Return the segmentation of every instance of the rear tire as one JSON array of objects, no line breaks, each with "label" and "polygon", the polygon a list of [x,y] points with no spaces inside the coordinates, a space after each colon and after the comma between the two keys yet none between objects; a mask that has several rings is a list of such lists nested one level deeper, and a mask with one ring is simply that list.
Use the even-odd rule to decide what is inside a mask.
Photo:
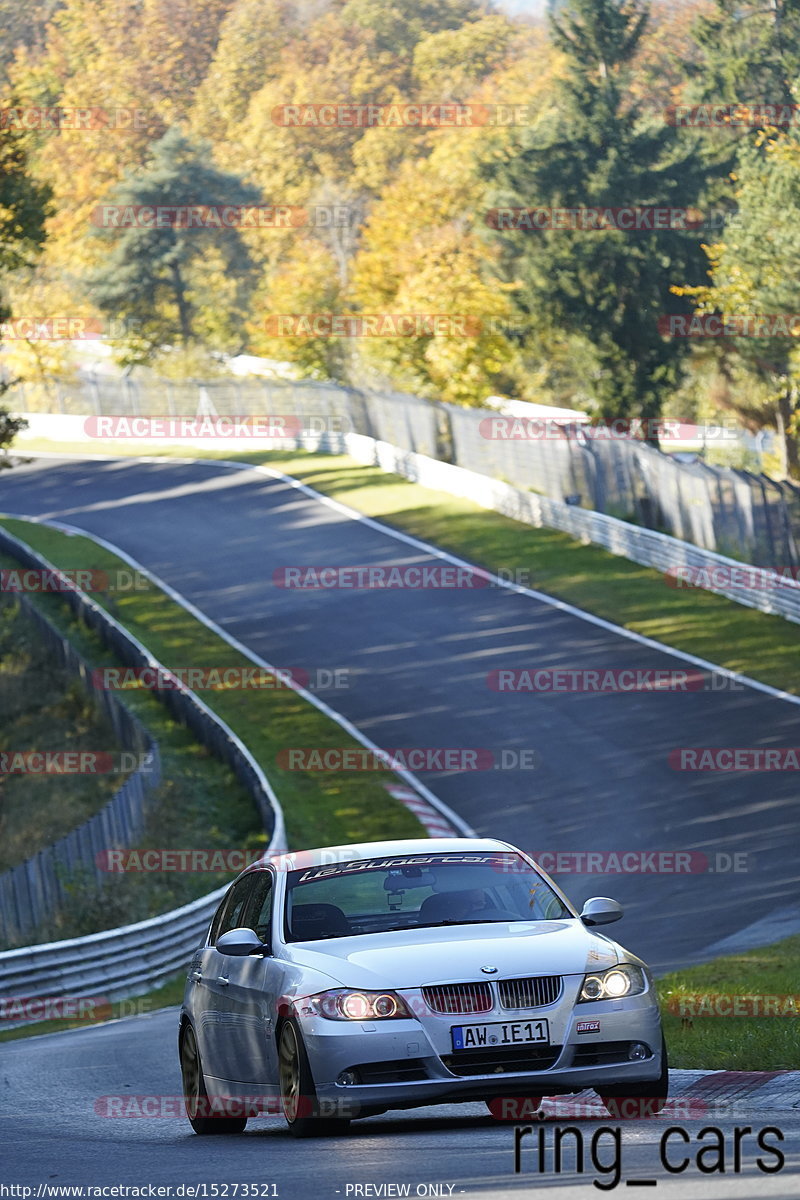
[{"label": "rear tire", "polygon": [[661,1074],[656,1081],[612,1087],[596,1091],[611,1116],[617,1119],[642,1119],[656,1116],[661,1113],[667,1102],[669,1090],[668,1058],[665,1040],[662,1033]]},{"label": "rear tire", "polygon": [[208,1098],[199,1051],[192,1026],[187,1024],[182,1035],[180,1045],[180,1058],[185,1108],[190,1123],[195,1133],[201,1135],[240,1134],[246,1129],[247,1117],[224,1117],[207,1115],[209,1109]]},{"label": "rear tire", "polygon": [[302,1037],[294,1021],[290,1018],[282,1026],[279,1041],[279,1072],[282,1109],[290,1132],[293,1136],[301,1138],[329,1136],[347,1131],[351,1119],[320,1116],[320,1106]]}]

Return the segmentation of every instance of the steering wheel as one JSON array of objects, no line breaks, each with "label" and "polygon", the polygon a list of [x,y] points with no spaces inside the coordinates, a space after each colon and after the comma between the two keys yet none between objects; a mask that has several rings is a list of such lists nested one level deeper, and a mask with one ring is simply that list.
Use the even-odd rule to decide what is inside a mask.
[{"label": "steering wheel", "polygon": [[511,920],[515,921],[520,919],[519,913],[512,912],[511,910],[491,906],[478,909],[473,909],[462,918],[467,921],[474,921],[481,920],[494,921]]}]

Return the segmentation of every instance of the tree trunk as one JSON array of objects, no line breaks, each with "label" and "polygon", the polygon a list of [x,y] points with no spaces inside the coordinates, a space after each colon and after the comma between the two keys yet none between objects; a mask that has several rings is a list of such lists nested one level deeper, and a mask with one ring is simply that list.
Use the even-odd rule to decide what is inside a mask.
[{"label": "tree trunk", "polygon": [[797,390],[794,384],[787,382],[784,390],[779,397],[777,411],[777,429],[782,476],[796,480],[800,478],[800,452],[797,435],[792,426],[792,420],[796,412],[797,400]]},{"label": "tree trunk", "polygon": [[192,334],[190,314],[190,306],[186,299],[185,288],[178,263],[172,263],[172,270],[173,282],[178,310],[182,341],[186,348],[192,339]]}]

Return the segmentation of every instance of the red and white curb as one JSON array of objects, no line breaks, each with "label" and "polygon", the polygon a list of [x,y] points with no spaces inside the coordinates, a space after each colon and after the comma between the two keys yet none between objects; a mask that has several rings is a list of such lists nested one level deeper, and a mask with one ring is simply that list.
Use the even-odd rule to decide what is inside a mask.
[{"label": "red and white curb", "polygon": [[712,1106],[730,1106],[744,1111],[782,1109],[800,1111],[800,1071],[785,1070],[756,1072],[750,1071],[704,1071],[670,1070],[671,1095],[682,1095]]},{"label": "red and white curb", "polygon": [[464,837],[463,832],[457,828],[441,813],[425,799],[411,789],[401,785],[385,784],[387,792],[400,802],[414,814],[432,838],[443,837]]}]

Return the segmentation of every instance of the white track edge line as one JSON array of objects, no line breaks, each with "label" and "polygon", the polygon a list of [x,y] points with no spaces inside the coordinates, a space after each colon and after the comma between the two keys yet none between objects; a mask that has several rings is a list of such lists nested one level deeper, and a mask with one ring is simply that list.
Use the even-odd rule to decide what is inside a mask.
[{"label": "white track edge line", "polygon": [[[295,479],[267,466],[239,463],[229,459],[181,459],[182,464],[221,466],[239,471],[253,471],[286,484],[348,518],[439,559],[481,575],[498,587],[536,600],[550,607],[661,653],[732,680],[771,697],[800,706],[800,696],[782,690],[621,626],[547,594],[504,579],[455,555],[369,517]],[[78,460],[93,457],[97,460],[120,462],[177,462],[165,456],[87,456],[46,452],[37,456]],[[39,452],[32,452],[27,457],[36,457]]]},{"label": "white track edge line", "polygon": [[[180,593],[116,545],[77,526],[55,520],[5,512],[4,517],[53,527],[66,533],[85,537],[119,557],[134,569],[140,572],[209,629],[256,665],[272,673],[281,670],[258,655],[222,628]],[[401,778],[429,803],[445,819],[465,837],[474,838],[479,836],[469,824],[438,797],[409,770],[395,766],[391,768],[396,777]],[[287,686],[337,724],[364,747],[380,757],[387,753],[346,718],[299,684],[287,679]]]}]

